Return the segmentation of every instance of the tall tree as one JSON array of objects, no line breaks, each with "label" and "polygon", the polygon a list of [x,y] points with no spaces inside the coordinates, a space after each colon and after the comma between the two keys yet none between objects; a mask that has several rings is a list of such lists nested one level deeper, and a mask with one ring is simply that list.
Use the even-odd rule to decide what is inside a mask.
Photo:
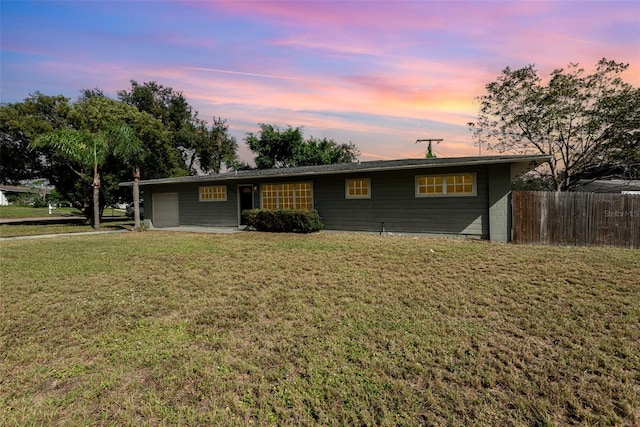
[{"label": "tall tree", "polygon": [[302,130],[298,128],[287,127],[287,129],[282,130],[277,126],[269,124],[260,124],[260,131],[258,135],[249,132],[245,140],[250,150],[256,154],[254,161],[258,169],[263,169],[295,166],[294,153],[295,149],[304,143]]},{"label": "tall tree", "polygon": [[69,99],[63,96],[48,96],[38,92],[31,94],[22,102],[0,105],[0,183],[16,184],[24,180],[32,179],[44,176],[47,155],[46,150],[30,150],[29,146],[32,140],[38,135],[67,127],[69,122],[72,106]]},{"label": "tall tree", "polygon": [[123,90],[118,92],[119,99],[127,104],[135,106],[141,111],[147,112],[157,119],[161,120],[170,134],[171,145],[180,152],[185,166],[190,174],[194,174],[210,172],[219,172],[223,163],[229,167],[237,161],[237,144],[234,138],[228,134],[228,126],[225,120],[215,118],[212,126],[198,117],[198,112],[191,107],[182,93],[153,81],[140,84],[132,79],[130,90]]},{"label": "tall tree", "polygon": [[[177,170],[176,175],[184,175],[184,169],[176,169],[179,157],[171,159],[171,151],[164,143],[167,139],[167,133],[163,128],[162,123],[147,113],[141,112],[135,107],[106,97],[100,92],[89,94],[84,90],[83,95],[74,105],[74,109],[79,118],[75,124],[78,129],[85,129],[94,134],[103,135],[107,142],[107,149],[108,161],[105,167],[109,181],[111,194],[117,190],[117,185],[124,177],[123,173],[133,174],[135,184],[140,177],[142,167],[146,170],[149,177],[167,176],[167,170]],[[135,227],[140,230],[139,199],[139,187],[135,185],[133,194]],[[100,205],[100,213],[106,203],[113,203],[115,200],[104,197]],[[150,175],[149,171],[155,171],[154,175]],[[138,204],[137,215],[135,208]]]},{"label": "tall tree", "polygon": [[131,128],[127,126],[119,126],[110,130],[110,136],[113,142],[113,146],[112,153],[131,167],[133,174],[133,183],[132,190],[134,209],[134,228],[137,232],[141,230],[140,207],[140,200],[139,181],[141,176],[140,165],[144,157],[145,151],[141,141],[135,134]]},{"label": "tall tree", "polygon": [[136,160],[140,158],[138,154],[140,143],[134,132],[124,121],[133,117],[138,111],[130,108],[128,112],[123,111],[127,106],[116,101],[106,98],[100,91],[84,91],[83,96],[74,106],[74,110],[71,115],[74,126],[38,135],[32,143],[32,147],[46,147],[51,148],[56,156],[63,160],[82,182],[86,181],[88,176],[92,176],[92,219],[93,227],[98,229],[100,225],[100,215],[102,211],[100,203],[100,189],[101,185],[100,170],[110,156],[114,152],[120,155],[126,155],[130,158],[137,154]]},{"label": "tall tree", "polygon": [[107,157],[107,145],[106,134],[101,133],[95,134],[82,130],[68,129],[50,132],[36,138],[33,142],[33,147],[47,147],[51,148],[63,159],[68,162],[69,166],[78,176],[83,182],[87,177],[91,168],[93,173],[93,228],[100,228],[100,176],[98,169],[104,162]]},{"label": "tall tree", "polygon": [[615,177],[626,178],[640,178],[640,90],[622,80],[621,75],[628,68],[627,64],[602,59],[598,63],[594,72],[588,75],[578,64],[571,64],[565,69],[554,70],[545,84],[532,64],[516,71],[506,67],[497,80],[486,85],[486,94],[479,97],[480,111],[477,120],[469,124],[476,142],[499,152],[552,154],[547,170],[542,169],[541,173],[548,174],[557,190],[568,190],[577,185],[579,180]]},{"label": "tall tree", "polygon": [[[74,103],[69,105],[64,121],[55,126],[40,126],[38,132],[32,132],[26,140],[42,164],[38,176],[47,178],[65,198],[84,213],[88,221],[98,228],[104,205],[117,201],[118,183],[126,179],[133,168],[135,176],[139,176],[141,168],[145,167],[160,176],[166,176],[172,162],[167,151],[160,149],[167,139],[162,124],[148,114],[139,112],[136,108],[105,97],[100,90],[82,90],[82,96]],[[27,129],[31,119],[29,114],[18,114],[16,118],[16,129]],[[25,108],[18,103],[19,110]],[[152,149],[157,152],[151,156]]]},{"label": "tall tree", "polygon": [[312,137],[305,141],[301,127],[293,128],[289,126],[283,130],[277,126],[269,124],[260,124],[260,131],[257,135],[249,132],[245,140],[251,151],[255,153],[254,161],[258,169],[316,165],[353,162],[360,153],[354,144],[339,144],[334,141],[325,138],[321,140]]},{"label": "tall tree", "polygon": [[[69,148],[81,143],[89,134],[113,141],[117,128],[128,128],[135,134],[144,154],[136,159],[115,156],[115,152],[109,151],[106,160],[99,159],[99,211],[101,215],[104,205],[131,198],[117,183],[129,179],[132,170],[151,178],[188,175],[179,151],[170,144],[169,134],[162,122],[130,105],[107,98],[100,89],[82,90],[80,98],[74,102],[62,96],[47,96],[37,92],[31,95],[22,102],[0,105],[0,178],[3,183],[15,183],[26,179],[45,178],[54,185],[62,197],[84,213],[90,223],[94,221],[95,213],[93,207],[93,166],[81,168],[79,159],[63,155],[53,147],[62,141],[37,144],[33,142],[37,137],[47,134],[50,139],[56,138],[67,141]],[[88,147],[92,142],[84,142]]]},{"label": "tall tree", "polygon": [[[142,158],[137,159],[139,172],[148,178],[188,175],[180,152],[170,142],[170,134],[162,122],[130,105],[108,98],[98,89],[82,90],[80,98],[72,103],[69,99],[62,96],[49,96],[36,92],[22,102],[0,105],[0,177],[3,183],[15,183],[26,179],[45,178],[54,185],[62,197],[84,213],[90,223],[94,219],[93,198],[93,167],[84,170],[75,162],[55,151],[52,144],[33,144],[34,140],[39,136],[47,134],[69,137],[69,141],[82,139],[81,131],[96,135],[101,133],[105,136],[120,125],[125,125],[131,129],[139,140],[143,150]],[[109,152],[99,171],[100,185],[99,198],[100,214],[104,206],[131,197],[118,183],[130,179],[132,169],[136,169],[132,159],[128,161]],[[66,131],[78,131],[73,137]],[[76,173],[70,173],[72,167],[83,177]]]},{"label": "tall tree", "polygon": [[237,152],[238,145],[235,138],[229,134],[229,127],[225,119],[214,117],[211,127],[204,121],[199,122],[196,128],[196,140],[193,146],[193,150],[191,154],[188,158],[190,170],[196,170],[196,162],[200,172],[207,173],[211,172],[215,173],[219,173],[223,164],[228,168],[234,167],[238,163]]},{"label": "tall tree", "polygon": [[297,166],[303,166],[342,163],[350,163],[356,161],[357,157],[360,153],[354,144],[350,143],[345,143],[339,144],[332,140],[326,138],[318,139],[311,137],[302,144],[297,147],[294,153],[295,162]]},{"label": "tall tree", "polygon": [[50,132],[39,136],[32,143],[32,147],[49,147],[62,159],[67,162],[71,170],[84,182],[92,173],[93,201],[93,228],[98,229],[100,225],[100,207],[99,203],[100,183],[99,167],[105,162],[108,154],[108,146],[107,133],[102,131],[97,133],[92,133],[86,130],[67,129]]}]

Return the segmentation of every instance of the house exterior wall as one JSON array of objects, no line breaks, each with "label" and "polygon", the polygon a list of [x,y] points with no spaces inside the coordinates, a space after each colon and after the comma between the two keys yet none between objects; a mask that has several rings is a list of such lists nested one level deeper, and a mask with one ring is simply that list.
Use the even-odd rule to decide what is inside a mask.
[{"label": "house exterior wall", "polygon": [[209,201],[203,202],[199,201],[199,187],[211,185],[207,182],[202,184],[193,184],[185,185],[181,191],[180,206],[180,225],[226,226],[237,226],[237,188],[232,185],[216,183],[215,185],[226,185],[227,189],[227,201]]},{"label": "house exterior wall", "polygon": [[[394,232],[440,234],[488,237],[487,192],[487,173],[484,167],[476,168],[434,168],[423,170],[417,170],[367,173],[330,176],[314,182],[315,206],[328,230],[381,231]],[[476,174],[477,195],[473,196],[445,196],[415,197],[415,177],[421,175],[432,175],[463,172]],[[345,199],[345,182],[346,178],[369,178],[371,182],[371,199]]]},{"label": "house exterior wall", "polygon": [[[238,226],[238,212],[237,185],[228,183],[217,183],[213,184],[208,182],[206,183],[196,183],[164,185],[149,187],[145,187],[144,191],[145,201],[145,212],[151,213],[148,217],[152,226],[153,224],[153,206],[152,202],[154,193],[175,192],[179,192],[179,221],[180,225],[216,226],[225,227]],[[215,201],[199,202],[199,187],[210,185],[227,185],[227,201]]]},{"label": "house exterior wall", "polygon": [[[240,206],[245,209],[251,206],[247,197],[247,186],[251,185],[254,208],[261,208],[263,188],[269,206],[301,204],[309,207],[309,185],[263,187],[266,183],[312,184],[313,208],[319,212],[328,230],[413,233],[482,237],[497,241],[509,241],[511,236],[511,180],[550,160],[549,155],[500,155],[434,159],[404,159],[259,170],[243,170],[216,175],[151,179],[140,182],[142,195],[145,201],[145,225],[153,226],[153,194],[177,192],[179,225],[194,225],[237,227],[240,221]],[[198,186],[213,186],[226,185],[227,200],[222,201],[200,201]],[[219,199],[221,193],[215,188],[204,194],[204,199]],[[443,186],[444,180],[439,175],[455,175],[455,179]],[[473,176],[474,187],[470,192],[469,175]],[[156,200],[167,202],[171,198],[167,195]],[[134,182],[122,182],[119,186],[132,186]]]},{"label": "house exterior wall", "polygon": [[[361,231],[377,232],[384,231],[388,232],[467,236],[504,240],[510,230],[500,230],[508,221],[508,197],[510,181],[508,164],[497,171],[498,176],[484,164],[471,167],[439,168],[369,172],[293,177],[258,178],[250,180],[227,181],[154,185],[144,187],[145,212],[149,212],[149,220],[153,222],[152,193],[179,191],[179,225],[194,225],[236,227],[239,219],[238,185],[249,184],[254,185],[254,207],[261,207],[261,184],[283,182],[287,183],[313,182],[313,203],[328,230]],[[452,173],[474,173],[476,178],[476,196],[445,196],[415,197],[415,176],[446,174]],[[371,197],[364,199],[346,199],[345,194],[345,179],[370,178]],[[227,185],[227,201],[200,202],[198,188],[205,185]]]},{"label": "house exterior wall", "polygon": [[510,165],[506,164],[494,166],[488,176],[489,182],[488,188],[489,216],[489,237],[491,241],[506,242],[511,241],[511,214],[510,205],[511,183],[511,174]]}]

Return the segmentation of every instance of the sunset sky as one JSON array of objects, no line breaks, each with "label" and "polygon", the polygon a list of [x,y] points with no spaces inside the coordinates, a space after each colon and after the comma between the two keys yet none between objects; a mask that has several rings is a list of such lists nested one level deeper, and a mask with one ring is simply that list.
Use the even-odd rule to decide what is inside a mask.
[{"label": "sunset sky", "polygon": [[439,157],[478,155],[466,123],[474,119],[479,109],[473,98],[483,94],[485,85],[495,79],[507,65],[517,69],[533,62],[544,78],[554,69],[576,62],[590,71],[601,57],[632,64],[623,79],[640,87],[640,1],[252,1],[0,1],[1,26],[1,53],[0,98],[3,103],[20,101],[35,91],[76,99],[81,89],[98,87],[113,98],[118,90],[130,89],[130,80],[141,82],[154,81],[182,92],[203,119],[226,118],[240,145],[239,156],[247,162],[252,158],[243,141],[247,132],[257,132],[259,123],[304,127],[305,135],[357,144],[363,160],[424,157],[425,146],[414,144],[417,138],[444,138],[435,150]]}]

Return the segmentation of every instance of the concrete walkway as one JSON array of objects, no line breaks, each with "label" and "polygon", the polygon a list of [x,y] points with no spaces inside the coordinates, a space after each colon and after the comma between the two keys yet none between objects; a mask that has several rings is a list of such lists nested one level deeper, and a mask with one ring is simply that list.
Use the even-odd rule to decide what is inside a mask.
[{"label": "concrete walkway", "polygon": [[175,227],[152,228],[148,230],[153,231],[169,231],[186,232],[199,233],[222,234],[232,234],[245,231],[236,227],[217,227],[195,226],[179,226]]},{"label": "concrete walkway", "polygon": [[[179,226],[177,227],[153,228],[148,231],[161,232],[167,231],[174,232],[204,233],[215,234],[231,234],[244,231],[234,227],[216,227],[194,226]],[[133,230],[121,229],[119,230],[109,230],[69,233],[46,234],[40,235],[31,235],[0,238],[0,242],[5,241],[17,240],[40,239],[60,237],[71,236],[81,236],[103,234],[129,232]],[[0,224],[8,224],[27,223],[31,222],[35,223],[43,221],[38,218],[30,218],[28,219],[22,218],[15,221],[8,219],[0,219]],[[51,217],[45,217],[46,220]]]},{"label": "concrete walkway", "polygon": [[[84,216],[72,215],[58,215],[54,216],[12,218],[0,218],[0,225],[36,224],[76,223],[85,221]],[[0,242],[3,241],[37,239],[61,237],[68,236],[76,236],[100,234],[127,232],[131,230],[123,229],[117,230],[108,230],[68,233],[62,233],[35,235],[18,236],[10,237],[0,238]]]}]

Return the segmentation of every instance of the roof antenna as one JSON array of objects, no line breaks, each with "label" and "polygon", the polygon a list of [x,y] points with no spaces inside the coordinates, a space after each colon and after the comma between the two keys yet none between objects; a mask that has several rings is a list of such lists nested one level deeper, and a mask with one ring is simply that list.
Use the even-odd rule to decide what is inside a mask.
[{"label": "roof antenna", "polygon": [[432,143],[434,142],[437,144],[444,140],[441,138],[437,139],[433,138],[427,138],[425,139],[418,139],[417,138],[416,143],[427,142],[428,144],[428,149],[426,154],[426,158],[436,158],[436,155],[433,153],[432,148]]}]

